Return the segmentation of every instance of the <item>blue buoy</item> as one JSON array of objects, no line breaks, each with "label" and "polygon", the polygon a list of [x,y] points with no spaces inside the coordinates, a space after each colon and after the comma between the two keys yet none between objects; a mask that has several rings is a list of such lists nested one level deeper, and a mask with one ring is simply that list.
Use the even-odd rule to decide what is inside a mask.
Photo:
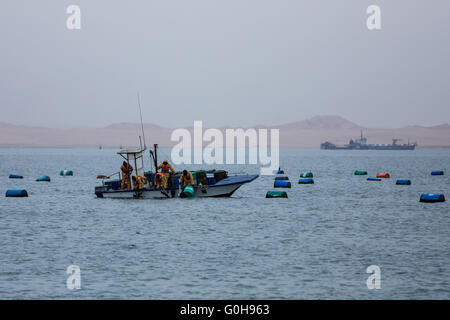
[{"label": "blue buoy", "polygon": [[444,202],[445,200],[445,196],[442,194],[422,194],[420,198],[420,202]]},{"label": "blue buoy", "polygon": [[287,180],[288,182],[289,178],[290,177],[284,176],[278,176],[280,177],[275,177],[275,180]]},{"label": "blue buoy", "polygon": [[28,197],[28,194],[26,190],[7,190],[6,195],[6,197]]},{"label": "blue buoy", "polygon": [[274,188],[291,188],[291,183],[290,181],[282,180],[275,180],[274,183]]},{"label": "blue buoy", "polygon": [[382,179],[380,178],[367,178],[367,181],[382,181]]},{"label": "blue buoy", "polygon": [[41,177],[35,180],[38,182],[44,181],[48,182],[52,181],[51,180],[49,176],[45,176]]},{"label": "blue buoy", "polygon": [[444,171],[433,171],[432,170],[431,175],[444,175]]},{"label": "blue buoy", "polygon": [[396,181],[396,185],[411,185],[411,180],[404,179],[400,179]]},{"label": "blue buoy", "polygon": [[310,178],[302,178],[300,179],[299,179],[298,183],[301,184],[314,184],[314,180]]},{"label": "blue buoy", "polygon": [[23,179],[23,176],[14,174],[10,174],[9,179]]},{"label": "blue buoy", "polygon": [[274,170],[273,173],[276,174],[284,174],[284,171],[282,170]]}]

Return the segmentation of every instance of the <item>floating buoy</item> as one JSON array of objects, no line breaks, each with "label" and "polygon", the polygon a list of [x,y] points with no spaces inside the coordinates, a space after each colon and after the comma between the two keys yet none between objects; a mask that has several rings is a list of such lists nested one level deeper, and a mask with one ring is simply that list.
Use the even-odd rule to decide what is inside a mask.
[{"label": "floating buoy", "polygon": [[273,173],[276,174],[284,174],[284,171],[282,170],[274,170]]},{"label": "floating buoy", "polygon": [[266,198],[288,198],[288,196],[286,192],[284,191],[268,191],[266,195]]},{"label": "floating buoy", "polygon": [[291,182],[286,180],[275,180],[274,183],[274,188],[291,188]]},{"label": "floating buoy", "polygon": [[9,179],[23,179],[23,176],[14,174],[10,174]]},{"label": "floating buoy", "polygon": [[433,171],[432,170],[431,175],[444,175],[444,171]]},{"label": "floating buoy", "polygon": [[367,171],[360,170],[356,170],[354,173],[354,175],[367,175]]},{"label": "floating buoy", "polygon": [[403,179],[398,180],[396,181],[396,185],[411,185],[411,180]]},{"label": "floating buoy", "polygon": [[377,176],[377,178],[390,178],[390,177],[389,173],[378,173]]},{"label": "floating buoy", "polygon": [[300,178],[311,178],[313,177],[313,173],[311,172],[304,172],[300,174]]},{"label": "floating buoy", "polygon": [[420,202],[444,202],[445,200],[445,196],[442,194],[422,194],[420,198]]},{"label": "floating buoy", "polygon": [[60,173],[61,176],[73,176],[73,171],[71,170],[62,170]]},{"label": "floating buoy", "polygon": [[367,178],[367,181],[380,181],[383,179],[377,178],[369,178],[371,177]]},{"label": "floating buoy", "polygon": [[194,195],[194,187],[191,185],[189,185],[185,187],[183,191],[180,195],[180,197],[185,198],[192,198]]},{"label": "floating buoy", "polygon": [[41,177],[35,180],[38,182],[42,182],[43,181],[48,182],[52,181],[51,180],[49,176],[45,176]]},{"label": "floating buoy", "polygon": [[278,176],[280,177],[275,177],[275,180],[289,180],[289,177],[285,176]]},{"label": "floating buoy", "polygon": [[7,190],[6,195],[4,196],[9,197],[28,197],[28,194],[26,190]]},{"label": "floating buoy", "polygon": [[300,179],[299,179],[298,183],[301,184],[314,184],[314,180],[310,178],[302,178]]}]

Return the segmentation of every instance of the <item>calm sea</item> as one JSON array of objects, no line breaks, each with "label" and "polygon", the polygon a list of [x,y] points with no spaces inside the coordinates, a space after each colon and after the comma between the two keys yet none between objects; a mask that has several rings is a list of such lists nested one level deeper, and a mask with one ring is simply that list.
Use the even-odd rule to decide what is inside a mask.
[{"label": "calm sea", "polygon": [[[95,298],[174,299],[450,299],[450,217],[449,202],[429,204],[419,203],[420,193],[444,193],[450,201],[450,150],[370,151],[281,150],[281,165],[292,182],[288,199],[265,199],[266,192],[273,189],[273,177],[263,176],[238,190],[231,198],[220,199],[122,200],[97,199],[94,194],[97,174],[108,174],[118,171],[121,160],[112,149],[9,149],[0,150],[0,298],[63,299]],[[69,290],[66,286],[68,265],[78,265],[81,270],[81,290]],[[381,289],[368,290],[366,267],[377,264],[381,270]],[[367,176],[353,176],[354,169],[367,170],[372,177],[378,172],[389,172],[392,178],[375,183],[366,181]],[[299,173],[308,170],[314,173],[315,185],[297,185]],[[231,173],[259,173],[256,166],[224,166]],[[28,190],[29,198],[5,198],[4,191],[19,188]],[[395,186],[396,178],[412,179],[412,186]],[[51,183],[40,183],[33,181],[44,174],[52,178]],[[74,177],[60,177],[59,172],[64,169],[74,170]],[[8,180],[9,173],[25,175],[23,180]],[[430,176],[431,170],[446,170],[446,176]]]}]

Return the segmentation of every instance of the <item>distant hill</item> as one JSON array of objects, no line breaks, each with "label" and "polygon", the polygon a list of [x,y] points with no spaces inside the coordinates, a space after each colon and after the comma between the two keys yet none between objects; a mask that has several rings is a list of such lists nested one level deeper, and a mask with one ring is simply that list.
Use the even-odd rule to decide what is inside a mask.
[{"label": "distant hill", "polygon": [[337,130],[354,129],[358,129],[362,127],[342,117],[338,116],[328,115],[330,116],[317,116],[301,121],[294,122],[278,126],[278,128],[285,130]]},{"label": "distant hill", "polygon": [[[368,128],[360,126],[339,116],[326,115],[324,116],[317,116],[300,121],[268,127],[280,129],[280,146],[286,148],[319,148],[321,142],[328,141],[338,144],[345,144],[352,138],[360,137],[361,129],[370,143],[391,143],[393,138],[401,139],[399,143],[418,141],[419,147],[450,147],[450,124],[445,124],[427,127],[415,125],[396,129]],[[83,128],[61,129],[15,125],[7,123],[0,123],[0,146],[51,147],[96,147],[100,146],[119,148],[119,146],[127,147],[138,146],[141,133],[141,125],[137,123],[121,123],[113,124],[103,128]],[[175,144],[169,140],[173,129],[151,124],[144,124],[147,145],[157,143],[163,146],[171,146]],[[264,128],[260,124],[254,128]],[[193,131],[190,126],[188,130]]]}]

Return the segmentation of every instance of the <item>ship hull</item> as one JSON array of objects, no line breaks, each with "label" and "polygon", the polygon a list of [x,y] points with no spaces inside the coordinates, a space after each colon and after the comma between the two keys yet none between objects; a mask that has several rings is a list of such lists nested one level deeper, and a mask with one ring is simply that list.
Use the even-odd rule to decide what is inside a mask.
[{"label": "ship hull", "polygon": [[321,147],[322,150],[415,150],[416,145],[403,145],[405,146],[399,145],[371,145],[349,146],[344,146],[328,145],[322,144]]}]

